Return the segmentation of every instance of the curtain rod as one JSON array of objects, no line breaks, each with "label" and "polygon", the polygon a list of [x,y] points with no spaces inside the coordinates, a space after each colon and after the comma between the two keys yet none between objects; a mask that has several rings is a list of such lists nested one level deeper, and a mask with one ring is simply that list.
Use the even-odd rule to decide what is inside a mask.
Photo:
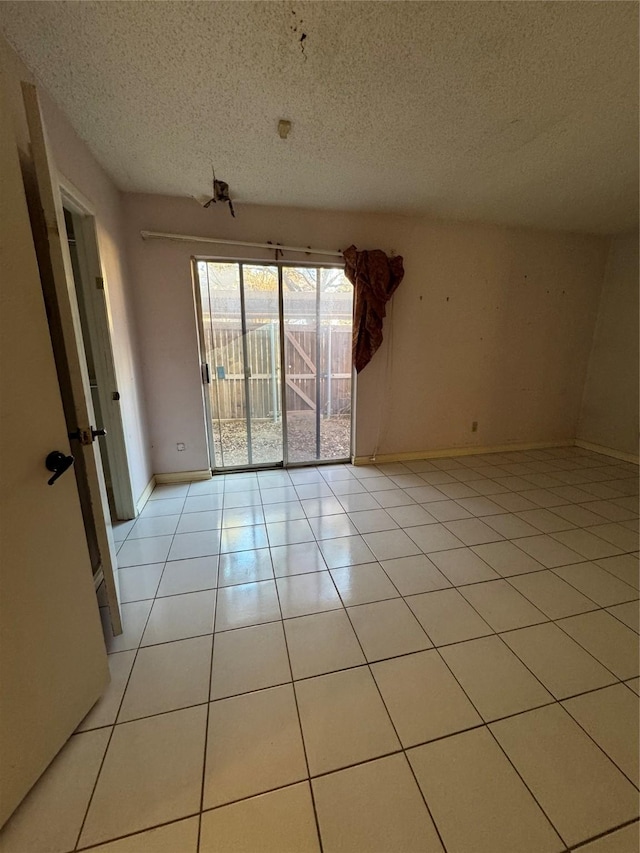
[{"label": "curtain rod", "polygon": [[226,239],[202,237],[161,232],[157,232],[142,230],[140,233],[143,240],[152,239],[162,239],[185,242],[208,243],[266,249],[270,250],[291,251],[307,254],[337,257],[343,258],[341,251],[313,249],[309,247],[305,247],[282,245],[271,243],[265,243],[249,242]]}]

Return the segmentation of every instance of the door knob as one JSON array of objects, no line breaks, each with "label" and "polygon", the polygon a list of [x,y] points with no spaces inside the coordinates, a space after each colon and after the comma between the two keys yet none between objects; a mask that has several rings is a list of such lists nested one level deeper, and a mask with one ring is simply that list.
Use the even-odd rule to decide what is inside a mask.
[{"label": "door knob", "polygon": [[52,451],[46,458],[45,463],[47,470],[53,472],[53,476],[48,481],[48,485],[53,485],[60,476],[74,464],[74,457],[71,455],[66,455],[59,451]]}]

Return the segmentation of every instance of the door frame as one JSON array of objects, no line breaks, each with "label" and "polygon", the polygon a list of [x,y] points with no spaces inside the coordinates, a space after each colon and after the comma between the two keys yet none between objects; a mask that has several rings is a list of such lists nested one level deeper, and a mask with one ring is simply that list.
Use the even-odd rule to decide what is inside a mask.
[{"label": "door frame", "polygon": [[[350,407],[351,411],[349,453],[348,457],[333,459],[322,459],[292,462],[288,460],[287,433],[286,377],[285,362],[284,295],[282,283],[282,267],[304,267],[312,269],[342,269],[340,264],[324,262],[319,263],[282,260],[231,258],[218,255],[191,255],[192,280],[202,383],[203,405],[209,457],[209,466],[213,474],[266,470],[312,467],[350,463],[354,457],[356,381],[357,374],[352,364],[351,374]],[[205,337],[200,289],[197,266],[198,262],[212,262],[270,266],[278,268],[279,343],[281,368],[280,375],[280,387],[283,440],[283,462],[233,466],[216,469],[211,401],[208,387],[211,383],[211,372],[206,360]],[[242,303],[244,306],[244,290],[241,286]]]},{"label": "door frame", "polygon": [[63,207],[71,213],[74,224],[80,281],[76,284],[81,287],[86,308],[87,331],[92,347],[97,383],[97,390],[104,427],[108,433],[104,448],[108,458],[115,514],[118,520],[129,520],[136,517],[137,511],[132,489],[123,422],[119,405],[114,405],[120,398],[112,344],[108,289],[101,261],[96,225],[95,210],[90,201],[69,181],[58,173],[58,186]]}]

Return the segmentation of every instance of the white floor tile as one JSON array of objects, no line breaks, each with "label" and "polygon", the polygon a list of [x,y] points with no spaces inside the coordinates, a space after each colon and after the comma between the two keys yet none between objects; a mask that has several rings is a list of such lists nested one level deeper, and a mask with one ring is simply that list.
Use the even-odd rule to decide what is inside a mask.
[{"label": "white floor tile", "polygon": [[554,570],[556,574],[600,606],[606,607],[627,601],[631,601],[638,598],[638,591],[633,588],[592,562],[585,562],[574,565],[559,567]]},{"label": "white floor tile", "polygon": [[594,609],[596,604],[556,574],[560,570],[548,570],[520,575],[509,578],[509,582],[523,595],[551,619],[557,619]]},{"label": "white floor tile", "polygon": [[149,599],[153,599],[157,591],[164,567],[164,563],[158,563],[129,567],[118,570],[120,601],[124,603]]},{"label": "white floor tile", "polygon": [[153,606],[142,640],[141,646],[146,646],[213,633],[213,628],[216,593],[215,589],[204,591],[156,599]]},{"label": "white floor tile", "polygon": [[560,853],[564,847],[543,813],[499,747],[485,728],[467,732],[410,750],[408,757],[448,851],[466,851],[478,853]]},{"label": "white floor tile", "polygon": [[308,519],[344,513],[344,509],[337,497],[323,497],[308,499],[302,502],[302,506],[305,514]]},{"label": "white floor tile", "polygon": [[78,727],[76,731],[84,731],[115,724],[118,711],[136,655],[135,650],[116,653],[108,656],[109,671],[111,679],[104,693]]},{"label": "white floor tile", "polygon": [[184,502],[183,513],[188,513],[210,511],[221,510],[223,507],[223,497],[221,493],[206,494],[193,496],[188,496]]},{"label": "white floor tile", "polygon": [[109,745],[80,840],[80,846],[87,846],[191,815],[199,810],[205,737],[206,706],[198,706],[117,726]]},{"label": "white floor tile", "polygon": [[186,497],[189,491],[189,484],[187,483],[172,484],[168,483],[156,485],[149,499],[151,501],[162,499],[182,498]]},{"label": "white floor tile", "polygon": [[[409,528],[407,532],[410,537],[417,546],[425,553],[429,553],[462,547],[464,543],[454,535],[441,523]],[[404,556],[400,554],[396,556]]]},{"label": "white floor tile", "polygon": [[410,595],[450,587],[450,583],[442,572],[434,565],[435,561],[422,554],[399,558],[384,561],[382,565],[386,573],[399,591],[401,595]]},{"label": "white floor tile", "polygon": [[207,809],[303,780],[308,776],[292,685],[284,685],[213,702],[210,707],[204,790],[204,808]]},{"label": "white floor tile", "polygon": [[[269,546],[269,542],[267,537],[266,526],[262,525],[229,528],[222,531],[220,545],[220,553],[227,553],[261,549]],[[284,524],[296,524],[300,522],[284,522]]]},{"label": "white floor tile", "polygon": [[242,584],[225,587],[218,590],[218,597],[215,627],[216,632],[222,631],[264,623],[280,619],[281,615],[275,581],[267,580],[261,582]]},{"label": "white floor tile", "polygon": [[546,621],[547,617],[517,591],[506,580],[496,580],[460,587],[459,591],[489,625],[498,632],[511,630]]},{"label": "white floor tile", "polygon": [[159,501],[148,501],[140,514],[140,520],[161,516],[169,516],[178,514],[182,512],[185,505],[185,498],[178,498]]},{"label": "white floor tile", "polygon": [[381,566],[377,563],[371,563],[331,570],[330,574],[345,606],[349,606],[398,597],[399,593]]},{"label": "white floor tile", "polygon": [[0,832],[0,849],[5,853],[63,853],[75,849],[76,842],[110,736],[111,730],[106,728],[74,735],[63,748]]},{"label": "white floor tile", "polygon": [[296,682],[295,687],[309,768],[312,776],[363,761],[398,750],[400,745],[368,667],[360,667]]},{"label": "white floor tile", "polygon": [[409,747],[481,724],[482,720],[458,683],[435,650],[431,650],[403,656],[373,664],[371,668],[387,708],[403,746]]},{"label": "white floor tile", "polygon": [[222,510],[222,521],[221,526],[225,529],[237,527],[251,526],[260,525],[265,523],[265,516],[262,506],[248,506],[250,507],[233,508]]},{"label": "white floor tile", "polygon": [[271,548],[274,573],[276,577],[301,574],[327,570],[327,565],[317,544],[308,542]]},{"label": "white floor tile", "polygon": [[542,570],[544,566],[517,547],[517,543],[505,541],[475,546],[471,549],[477,555],[500,575],[504,577],[509,577],[520,574]]},{"label": "white floor tile", "polygon": [[449,521],[458,519],[471,518],[471,513],[463,508],[457,503],[451,500],[431,502],[427,505],[429,514],[441,522]]},{"label": "white floor tile", "polygon": [[335,514],[323,515],[309,519],[309,523],[314,535],[318,540],[335,538],[353,535],[358,533],[358,531],[346,513],[342,512],[342,507],[340,506],[340,514]]},{"label": "white floor tile", "polygon": [[122,722],[175,710],[207,702],[212,640],[209,635],[140,649],[137,656],[117,721]]},{"label": "white floor tile", "polygon": [[546,534],[569,529],[575,527],[574,523],[562,517],[554,511],[552,512],[546,509],[536,508],[517,512],[517,517],[531,525]]},{"label": "white floor tile", "polygon": [[554,624],[547,623],[503,634],[502,638],[522,661],[557,699],[565,698],[586,691],[611,684],[616,678],[577,643]]},{"label": "white floor tile", "polygon": [[457,590],[451,589],[411,596],[406,601],[435,646],[458,642],[494,633],[493,629],[484,621]]},{"label": "white floor tile", "polygon": [[637,791],[623,775],[561,707],[553,705],[491,724],[491,729],[520,774],[567,844],[576,844],[638,815]]},{"label": "white floor tile", "polygon": [[581,853],[636,853],[640,847],[640,824],[636,822],[587,844],[580,848]]},{"label": "white floor tile", "polygon": [[173,535],[176,531],[180,519],[180,515],[159,515],[161,516],[143,517],[139,517],[133,526],[127,538],[129,540],[154,537],[165,535]]},{"label": "white floor tile", "polygon": [[606,608],[608,612],[637,633],[640,633],[640,610],[638,601],[633,601]]},{"label": "white floor tile", "polygon": [[482,638],[448,646],[441,649],[442,656],[485,720],[490,721],[552,702],[554,698],[497,636]]},{"label": "white floor tile", "polygon": [[349,608],[349,616],[368,661],[379,660],[431,648],[432,644],[406,603],[400,599],[392,599],[387,601],[378,602]]},{"label": "white floor tile", "polygon": [[106,647],[109,654],[137,648],[139,644],[153,604],[151,600],[126,603],[120,605],[123,629],[121,634],[114,636],[112,632],[108,608],[100,607],[100,614]]},{"label": "white floor tile", "polygon": [[197,853],[199,821],[199,817],[191,817],[132,835],[91,848],[91,853],[141,853],[149,851],[156,853]]},{"label": "white floor tile", "polygon": [[202,813],[200,853],[257,853],[320,853],[313,806],[308,781]]},{"label": "white floor tile", "polygon": [[429,558],[449,580],[455,586],[489,580],[498,579],[499,575],[483,560],[468,547],[432,553]]},{"label": "white floor tile", "polygon": [[590,560],[603,558],[616,555],[622,553],[620,549],[590,532],[587,530],[578,529],[563,531],[552,534],[552,537],[574,551],[582,557]]},{"label": "white floor tile", "polygon": [[391,516],[383,509],[373,509],[357,512],[353,512],[349,514],[349,518],[356,529],[352,532],[358,532],[362,534],[397,529],[398,525]]},{"label": "white floor tile", "polygon": [[122,568],[130,566],[164,562],[167,558],[171,544],[173,540],[173,536],[162,536],[158,537],[146,538],[125,541],[118,553],[118,567]]},{"label": "white floor tile", "polygon": [[638,550],[638,532],[619,524],[612,523],[608,524],[601,524],[590,527],[589,532],[619,547],[622,551],[627,552]]},{"label": "white floor tile", "polygon": [[341,602],[335,586],[328,571],[324,571],[285,577],[278,577],[276,581],[281,610],[284,619],[341,608]]},{"label": "white floor tile", "polygon": [[[364,534],[362,538],[378,560],[384,560],[419,554],[420,550],[412,539],[403,530],[398,529]],[[420,526],[408,530],[421,530]]]},{"label": "white floor tile", "polygon": [[356,636],[345,611],[341,609],[285,620],[284,625],[291,664],[294,679],[305,678],[360,665],[366,662]]},{"label": "white floor tile", "polygon": [[291,681],[291,677],[283,628],[281,621],[263,624],[216,634],[214,645],[211,686],[211,699],[214,700],[278,685]]},{"label": "white floor tile", "polygon": [[314,541],[314,535],[307,519],[297,519],[288,521],[268,523],[267,527],[268,537],[270,546],[274,547]]},{"label": "white floor tile", "polygon": [[360,853],[364,851],[401,851],[405,853],[442,853],[443,849],[405,757],[401,755],[393,755],[315,779],[312,784],[325,853]]},{"label": "white floor tile", "polygon": [[637,555],[622,555],[595,561],[601,567],[618,578],[636,589],[640,589],[640,576],[639,569],[640,567]]},{"label": "white floor tile", "polygon": [[323,540],[318,544],[328,568],[339,568],[345,566],[372,562],[376,559],[371,551],[361,536],[348,536],[327,540]]},{"label": "white floor tile", "polygon": [[570,699],[562,703],[565,708],[637,787],[639,783],[639,772],[638,765],[640,751],[638,733],[638,721],[640,713],[639,699],[623,685],[619,684]]},{"label": "white floor tile", "polygon": [[495,542],[503,539],[502,535],[479,519],[474,518],[448,522],[444,522],[444,526],[467,546],[478,545],[490,542]]},{"label": "white floor tile", "polygon": [[[352,512],[379,508],[380,504],[374,496],[368,493],[364,489],[359,483],[355,484],[348,483],[344,485],[350,486],[354,485],[354,491],[347,493],[340,491],[335,491],[340,503],[346,512]],[[333,484],[334,490],[341,484]],[[389,495],[393,492],[389,491],[383,494]]]},{"label": "white floor tile", "polygon": [[491,499],[480,496],[478,497],[462,498],[457,501],[460,505],[474,516],[486,516],[496,514],[503,514],[505,508]]},{"label": "white floor tile", "polygon": [[180,534],[220,529],[222,525],[222,511],[218,510],[184,514],[180,519],[176,532]]},{"label": "white floor tile", "polygon": [[525,521],[514,514],[505,514],[503,515],[497,515],[487,516],[481,519],[486,524],[495,530],[507,539],[511,539],[538,534],[538,530],[530,524]]},{"label": "white floor tile", "polygon": [[157,596],[162,597],[206,590],[215,588],[217,584],[217,556],[204,557],[172,561],[165,565]]},{"label": "white floor tile", "polygon": [[542,535],[541,536],[521,538],[516,541],[516,545],[548,569],[580,562],[581,556],[550,536]]},{"label": "white floor tile", "polygon": [[637,676],[639,672],[639,660],[638,639],[636,634],[605,611],[597,611],[563,619],[558,624],[605,666],[621,679],[625,679]]},{"label": "white floor tile", "polygon": [[210,531],[204,531],[180,534],[175,534],[167,559],[170,560],[179,560],[216,555],[220,552],[220,530],[212,530]]},{"label": "white floor tile", "polygon": [[305,513],[301,503],[297,501],[267,505],[262,507],[264,518],[266,523],[275,523],[306,518]]},{"label": "white floor tile", "polygon": [[218,586],[222,587],[273,579],[273,568],[269,549],[260,549],[224,554],[220,554],[218,566]]}]

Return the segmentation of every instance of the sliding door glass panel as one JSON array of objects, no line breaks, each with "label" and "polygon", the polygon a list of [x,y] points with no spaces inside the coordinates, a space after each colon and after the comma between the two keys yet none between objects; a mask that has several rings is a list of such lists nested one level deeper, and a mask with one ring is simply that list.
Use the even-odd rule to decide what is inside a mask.
[{"label": "sliding door glass panel", "polygon": [[209,388],[214,448],[214,468],[221,468],[249,465],[249,446],[247,430],[247,405],[245,385],[245,364],[239,264],[208,262],[198,264],[206,355],[210,380]]},{"label": "sliding door glass panel", "polygon": [[330,268],[282,266],[283,308],[287,451],[288,463],[349,458],[351,444],[351,341],[353,289],[341,270]]},{"label": "sliding door glass panel", "polygon": [[246,358],[248,378],[247,389],[249,404],[252,465],[280,464],[283,459],[283,433],[281,413],[280,328],[279,318],[278,271],[276,266],[241,264],[241,271],[244,293],[244,303]]}]

